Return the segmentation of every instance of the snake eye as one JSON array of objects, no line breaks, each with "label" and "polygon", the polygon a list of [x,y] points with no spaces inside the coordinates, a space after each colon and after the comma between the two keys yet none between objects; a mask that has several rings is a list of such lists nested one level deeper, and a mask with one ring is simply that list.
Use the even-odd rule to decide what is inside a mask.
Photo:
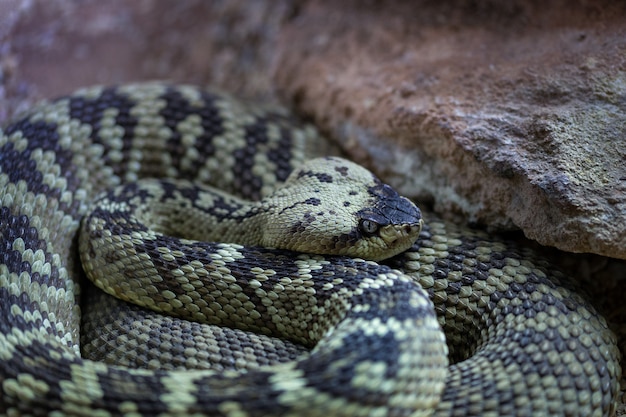
[{"label": "snake eye", "polygon": [[376,233],[379,229],[380,225],[377,223],[373,221],[365,219],[361,219],[359,224],[359,228],[364,234],[368,235],[372,235]]}]

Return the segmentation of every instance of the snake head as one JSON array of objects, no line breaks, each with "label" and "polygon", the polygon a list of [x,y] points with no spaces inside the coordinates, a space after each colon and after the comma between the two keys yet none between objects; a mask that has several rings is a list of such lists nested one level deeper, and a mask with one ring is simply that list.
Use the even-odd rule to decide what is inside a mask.
[{"label": "snake head", "polygon": [[408,199],[399,195],[392,187],[383,183],[368,170],[343,158],[327,157],[310,160],[289,176],[284,185],[265,201],[269,212],[263,245],[272,247],[326,255],[344,255],[378,261],[391,257],[410,248],[419,235],[423,222],[420,210]]},{"label": "snake head", "polygon": [[375,260],[382,260],[407,250],[416,240],[422,228],[423,220],[419,208],[408,199],[400,195],[391,187],[375,178],[375,185],[368,188],[368,193],[371,197],[369,206],[357,212],[355,216],[359,217],[358,230],[361,239],[369,241],[366,249],[369,254],[360,256]]}]

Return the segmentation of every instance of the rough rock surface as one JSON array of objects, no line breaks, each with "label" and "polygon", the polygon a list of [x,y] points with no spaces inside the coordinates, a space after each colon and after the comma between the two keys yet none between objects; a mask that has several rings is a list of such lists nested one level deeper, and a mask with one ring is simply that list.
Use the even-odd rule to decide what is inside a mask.
[{"label": "rough rock surface", "polygon": [[218,85],[245,95],[266,98],[273,88],[340,141],[356,160],[367,164],[407,194],[432,205],[438,213],[498,230],[520,229],[531,239],[566,251],[587,252],[626,259],[626,153],[622,144],[626,133],[626,6],[617,2],[451,2],[352,2],[306,1],[212,2],[190,1],[174,4],[161,1],[123,2],[28,1],[8,0],[0,4],[0,79],[0,121],[40,97],[59,95],[82,85],[156,78]]},{"label": "rough rock surface", "polygon": [[[623,145],[626,129],[626,10],[623,5],[602,9],[597,2],[584,6],[575,2],[459,2],[424,3],[422,10],[412,2],[377,2],[366,8],[351,2],[311,3],[283,37],[282,63],[275,80],[287,97],[296,97],[298,106],[353,152],[356,159],[366,159],[405,193],[433,203],[437,213],[455,214],[494,229],[522,229],[527,237],[566,251],[588,252],[626,259],[626,149]],[[295,43],[303,49],[297,54],[285,51]]]}]

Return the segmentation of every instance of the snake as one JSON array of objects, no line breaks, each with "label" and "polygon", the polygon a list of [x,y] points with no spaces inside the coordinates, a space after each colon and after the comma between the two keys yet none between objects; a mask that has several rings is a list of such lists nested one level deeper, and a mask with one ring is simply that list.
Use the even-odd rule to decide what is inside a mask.
[{"label": "snake", "polygon": [[241,416],[605,416],[615,413],[621,375],[620,355],[613,332],[573,279],[559,270],[533,248],[448,221],[417,207],[365,169],[341,157],[330,142],[281,107],[238,101],[226,93],[187,85],[151,82],[84,88],[66,96],[38,104],[0,130],[0,416],[135,416],[206,415]]}]

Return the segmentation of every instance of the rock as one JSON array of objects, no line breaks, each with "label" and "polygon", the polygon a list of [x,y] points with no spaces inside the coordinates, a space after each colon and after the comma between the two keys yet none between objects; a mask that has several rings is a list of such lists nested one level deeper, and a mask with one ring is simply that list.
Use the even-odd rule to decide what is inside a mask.
[{"label": "rock", "polygon": [[292,12],[292,6],[286,1],[257,1],[233,0],[226,2],[208,2],[201,0],[189,0],[173,3],[166,0],[128,1],[121,0],[93,1],[58,0],[0,0],[0,123],[33,104],[38,99],[55,97],[91,84],[115,84],[134,81],[156,79],[217,86],[237,94],[267,100],[273,98],[270,66],[273,61],[276,38]]},{"label": "rock", "polygon": [[0,12],[0,122],[31,104],[36,98],[57,96],[89,83],[115,83],[154,78],[216,85],[239,94],[269,100],[274,90],[337,139],[354,159],[369,166],[398,188],[446,217],[499,230],[521,229],[527,237],[567,251],[586,252],[626,259],[626,152],[622,145],[626,130],[626,65],[625,6],[618,2],[452,1],[448,2],[374,1],[362,2],[298,1],[218,2],[190,1],[175,5],[164,0],[91,2],[28,0],[9,0]]},{"label": "rock", "polygon": [[[626,134],[626,65],[625,8],[621,5],[553,2],[536,6],[530,2],[423,2],[419,8],[412,2],[372,2],[368,8],[348,2],[321,3],[311,2],[285,31],[276,81],[285,97],[295,97],[295,106],[315,120],[329,135],[339,138],[345,150],[356,160],[365,162],[402,191],[421,201],[432,202],[435,211],[448,217],[464,218],[494,230],[521,229],[528,238],[571,252],[589,252],[626,260],[626,149],[623,145]],[[294,43],[302,50],[298,53],[292,51]]]}]

